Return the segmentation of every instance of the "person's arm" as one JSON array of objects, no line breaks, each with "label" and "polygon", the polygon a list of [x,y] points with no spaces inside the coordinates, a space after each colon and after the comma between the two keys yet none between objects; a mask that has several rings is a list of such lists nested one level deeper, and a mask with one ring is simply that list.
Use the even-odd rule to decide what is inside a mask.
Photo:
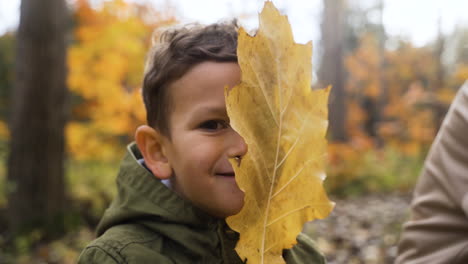
[{"label": "person's arm", "polygon": [[293,248],[289,249],[283,251],[283,257],[287,264],[322,264],[326,263],[324,256],[319,252],[313,239],[304,233],[300,233],[297,238],[297,244]]},{"label": "person's arm", "polygon": [[468,133],[468,80],[459,91],[446,116],[437,136],[434,141],[415,189],[411,209],[411,219],[405,225],[399,245],[397,264],[440,263],[468,263]]}]

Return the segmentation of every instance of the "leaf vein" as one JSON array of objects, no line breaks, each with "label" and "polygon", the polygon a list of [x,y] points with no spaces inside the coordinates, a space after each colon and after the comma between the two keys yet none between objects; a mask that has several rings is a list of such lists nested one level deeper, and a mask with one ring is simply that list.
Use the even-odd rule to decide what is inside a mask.
[{"label": "leaf vein", "polygon": [[[269,110],[270,113],[277,126],[279,126],[278,121],[274,113],[273,108],[267,96],[265,87],[263,82],[261,82],[259,77],[258,74],[259,74],[257,71],[253,70],[254,73],[258,84],[259,84],[260,88],[261,88],[262,94],[268,106]],[[252,68],[256,68],[252,65],[252,62],[255,60],[248,60],[248,61]]]},{"label": "leaf vein", "polygon": [[273,245],[266,249],[263,253],[264,254],[276,246],[276,244],[273,244]]},{"label": "leaf vein", "polygon": [[[265,207],[264,221],[262,238],[261,247],[261,252],[263,252],[261,255],[261,263],[264,264],[264,255],[265,249],[266,235],[267,223],[269,215],[269,209],[272,198],[273,189],[275,184],[279,154],[281,138],[282,134],[282,117],[280,114],[279,118],[278,133],[276,144],[276,148],[275,163],[273,169],[272,180],[268,196],[266,208]],[[276,66],[277,70],[276,72],[277,76],[277,84],[278,94],[280,102],[279,103],[281,108],[281,85],[279,81],[279,66],[278,59],[276,56],[275,61],[277,62]]]},{"label": "leaf vein", "polygon": [[284,184],[281,188],[272,195],[271,199],[273,199],[275,197],[280,193],[292,182],[298,177],[306,166],[311,162],[312,162],[312,159],[309,159],[298,171],[294,176],[290,178],[290,180]]},{"label": "leaf vein", "polygon": [[306,205],[301,207],[300,207],[290,211],[278,217],[267,224],[267,226],[269,226],[273,224],[290,215],[291,214],[295,213],[296,212],[302,210],[311,206],[312,205]]},{"label": "leaf vein", "polygon": [[295,147],[299,141],[300,137],[301,134],[302,136],[302,133],[305,127],[306,121],[308,121],[308,119],[303,119],[302,122],[300,130],[297,133],[297,137],[296,135],[295,141],[291,147],[277,166],[278,169],[282,164],[283,164],[286,159],[290,154]]}]

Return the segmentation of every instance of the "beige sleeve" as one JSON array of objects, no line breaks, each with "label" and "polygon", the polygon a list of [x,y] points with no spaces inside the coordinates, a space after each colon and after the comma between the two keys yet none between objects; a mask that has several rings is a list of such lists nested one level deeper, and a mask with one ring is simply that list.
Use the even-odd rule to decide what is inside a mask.
[{"label": "beige sleeve", "polygon": [[396,264],[448,263],[452,264],[461,263],[468,263],[468,80],[458,92],[434,141],[415,189],[414,196],[411,207],[411,219],[403,227],[403,233],[398,247],[399,253]]}]

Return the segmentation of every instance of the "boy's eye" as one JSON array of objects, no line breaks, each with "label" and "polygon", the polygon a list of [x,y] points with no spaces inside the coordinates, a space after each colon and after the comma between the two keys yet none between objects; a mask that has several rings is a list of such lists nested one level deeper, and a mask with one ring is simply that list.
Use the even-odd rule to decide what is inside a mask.
[{"label": "boy's eye", "polygon": [[225,122],[226,121],[220,120],[209,120],[202,123],[201,123],[199,127],[204,130],[210,130],[210,131],[214,130],[218,130],[226,128],[230,125]]}]

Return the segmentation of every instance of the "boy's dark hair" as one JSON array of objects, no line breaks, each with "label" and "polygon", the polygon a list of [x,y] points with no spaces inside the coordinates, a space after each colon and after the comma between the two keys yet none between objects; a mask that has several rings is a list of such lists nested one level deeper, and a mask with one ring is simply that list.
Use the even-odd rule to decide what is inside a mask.
[{"label": "boy's dark hair", "polygon": [[143,86],[143,98],[147,115],[147,124],[158,130],[162,134],[170,137],[169,117],[171,106],[171,99],[169,95],[168,88],[170,84],[180,78],[193,67],[198,64],[205,61],[226,62],[237,62],[237,37],[238,27],[236,21],[228,23],[219,23],[203,26],[196,24],[174,29],[167,30],[161,34],[158,41],[150,51],[144,77]]}]

